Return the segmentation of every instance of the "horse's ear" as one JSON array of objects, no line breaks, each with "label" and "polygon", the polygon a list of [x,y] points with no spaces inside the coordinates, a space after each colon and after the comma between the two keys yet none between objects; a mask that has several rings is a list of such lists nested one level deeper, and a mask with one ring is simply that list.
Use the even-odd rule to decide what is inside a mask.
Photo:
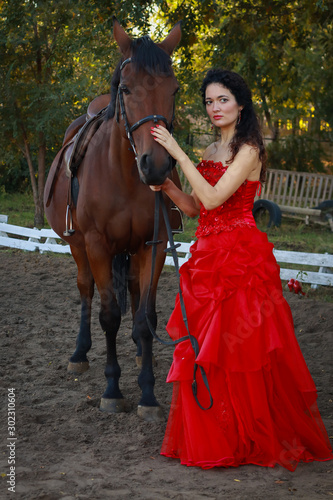
[{"label": "horse's ear", "polygon": [[128,55],[130,48],[132,40],[131,39],[125,31],[118,21],[114,15],[113,20],[113,34],[117,44],[119,47],[123,55]]},{"label": "horse's ear", "polygon": [[175,48],[178,44],[180,42],[181,36],[181,21],[179,21],[173,28],[165,39],[165,40],[157,44],[158,46],[164,50],[170,55],[171,55]]}]

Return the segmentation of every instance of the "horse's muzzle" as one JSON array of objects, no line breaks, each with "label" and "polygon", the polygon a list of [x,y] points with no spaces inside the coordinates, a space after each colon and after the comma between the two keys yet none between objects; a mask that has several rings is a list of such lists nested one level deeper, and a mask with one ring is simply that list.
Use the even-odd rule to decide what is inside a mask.
[{"label": "horse's muzzle", "polygon": [[174,165],[174,161],[169,155],[165,157],[164,162],[155,162],[151,155],[143,154],[138,162],[138,167],[141,181],[148,185],[161,185],[165,180],[170,173]]}]

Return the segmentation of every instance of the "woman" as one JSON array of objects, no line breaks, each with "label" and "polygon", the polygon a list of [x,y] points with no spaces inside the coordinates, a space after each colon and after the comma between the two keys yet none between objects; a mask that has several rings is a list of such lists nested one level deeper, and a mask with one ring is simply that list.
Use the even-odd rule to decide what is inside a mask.
[{"label": "woman", "polygon": [[[290,308],[283,297],[278,267],[266,235],[257,229],[252,214],[253,200],[265,177],[265,151],[249,88],[237,73],[221,70],[210,70],[205,77],[201,90],[204,104],[212,124],[221,130],[221,140],[209,145],[197,169],[164,127],[152,127],[154,138],[177,160],[193,189],[191,196],[183,193],[168,179],[160,186],[151,186],[152,190],[162,190],[189,216],[200,214],[196,243],[191,247],[192,257],[181,268],[181,284],[190,332],[198,341],[200,354],[195,358],[189,339],[176,346],[172,365],[167,380],[174,383],[173,398],[161,455],[179,458],[183,464],[205,468],[220,466],[236,466],[249,463],[272,467],[277,463],[293,471],[299,461],[328,460],[333,458],[330,443],[316,404],[316,389],[296,340]],[[175,308],[166,327],[171,338],[177,339],[187,334],[177,296]],[[210,392],[206,388],[199,369],[196,376],[198,405],[192,392],[194,362],[206,372]],[[210,403],[210,394],[214,402],[208,410]]]}]

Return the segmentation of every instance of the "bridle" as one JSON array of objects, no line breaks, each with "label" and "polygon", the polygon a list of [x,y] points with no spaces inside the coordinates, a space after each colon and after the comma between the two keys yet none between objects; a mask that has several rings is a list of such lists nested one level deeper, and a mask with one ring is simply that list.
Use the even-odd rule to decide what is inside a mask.
[{"label": "bridle", "polygon": [[[156,124],[160,121],[164,122],[168,131],[171,133],[173,132],[173,123],[175,115],[175,100],[173,106],[173,113],[172,118],[170,124],[168,121],[163,115],[155,114],[149,115],[137,121],[134,125],[130,126],[126,113],[123,95],[124,89],[122,86],[122,82],[120,81],[118,86],[116,106],[116,120],[119,124],[119,107],[120,109],[121,116],[124,121],[125,129],[127,137],[130,143],[135,156],[136,161],[138,164],[138,156],[134,140],[132,133],[145,123],[152,121]],[[123,61],[120,67],[120,73],[126,65],[132,62],[132,58],[130,57]]]}]

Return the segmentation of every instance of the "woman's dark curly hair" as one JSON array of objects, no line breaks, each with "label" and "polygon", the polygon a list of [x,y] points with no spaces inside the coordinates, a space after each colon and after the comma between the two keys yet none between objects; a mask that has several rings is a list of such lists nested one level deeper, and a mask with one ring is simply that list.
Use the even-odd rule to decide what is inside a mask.
[{"label": "woman's dark curly hair", "polygon": [[230,144],[231,156],[227,163],[231,164],[243,144],[247,144],[256,147],[259,153],[259,158],[262,163],[260,181],[264,183],[266,176],[266,154],[259,122],[253,107],[252,97],[251,92],[243,78],[235,72],[221,69],[212,69],[207,72],[200,89],[204,106],[206,106],[206,89],[208,85],[216,83],[221,85],[229,90],[234,96],[239,106],[243,106],[239,123],[237,123],[235,130],[235,134]]}]

